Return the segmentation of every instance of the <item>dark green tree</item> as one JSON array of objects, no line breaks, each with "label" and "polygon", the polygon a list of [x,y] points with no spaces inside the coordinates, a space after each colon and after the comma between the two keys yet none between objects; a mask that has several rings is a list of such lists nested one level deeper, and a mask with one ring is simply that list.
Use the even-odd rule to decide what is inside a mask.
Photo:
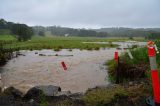
[{"label": "dark green tree", "polygon": [[16,24],[12,25],[12,26],[11,30],[14,35],[16,35],[19,41],[25,41],[30,39],[33,34],[32,28],[27,26],[28,25],[22,24]]}]

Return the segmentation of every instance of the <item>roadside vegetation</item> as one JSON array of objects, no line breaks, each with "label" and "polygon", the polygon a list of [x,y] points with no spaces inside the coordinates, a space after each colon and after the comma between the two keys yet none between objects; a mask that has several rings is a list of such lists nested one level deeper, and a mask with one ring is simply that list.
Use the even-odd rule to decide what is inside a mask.
[{"label": "roadside vegetation", "polygon": [[148,56],[147,49],[147,47],[142,47],[144,48],[139,48],[131,50],[130,50],[133,57],[133,59],[130,59],[129,55],[127,54],[129,53],[125,53],[120,56],[119,57],[119,63],[117,63],[113,60],[108,61],[106,64],[108,67],[109,72],[108,70],[110,80],[115,83],[116,81],[117,74],[116,76],[117,70],[119,71],[118,77],[119,75],[120,83],[121,83],[129,81],[133,81],[137,79],[144,78],[148,78],[150,73],[149,72],[149,68],[150,68]]},{"label": "roadside vegetation", "polygon": [[[117,75],[118,77],[119,83],[125,83],[131,81],[139,80],[141,79],[145,79],[149,78],[150,80],[150,67],[148,58],[147,49],[147,48],[143,47],[145,48],[138,48],[134,50],[131,50],[131,54],[133,55],[133,59],[130,59],[129,55],[128,57],[128,53],[123,54],[119,57],[119,61],[118,65],[114,60],[112,60],[106,63],[108,66],[109,72],[108,70],[110,81],[111,79],[111,82],[117,83]],[[117,74],[118,71],[118,76]]]},{"label": "roadside vegetation", "polygon": [[112,88],[107,87],[109,88],[98,88],[98,89],[96,88],[92,90],[87,91],[85,95],[83,96],[83,100],[84,100],[86,105],[89,106],[103,106],[108,105],[114,102],[116,102],[116,100],[122,98],[126,98],[128,96],[128,92],[124,89],[125,88],[121,86],[117,86],[113,88],[111,87]]},{"label": "roadside vegetation", "polygon": [[[147,47],[140,47],[142,48],[138,48],[130,50],[132,55],[133,55],[133,59],[130,59],[128,53],[124,53],[119,56],[119,61],[118,63],[113,60],[113,59],[105,63],[108,67],[109,79],[112,83],[116,83],[125,87],[127,86],[128,91],[130,91],[131,92],[127,95],[133,99],[131,100],[136,100],[132,98],[137,98],[141,97],[140,96],[144,98],[141,100],[145,101],[146,98],[150,96],[154,97],[153,96],[152,85],[151,78],[151,74],[149,61]],[[160,70],[160,59],[160,54],[158,53],[157,52],[156,57],[158,67],[158,71],[159,69]],[[156,40],[155,42],[159,49],[160,45],[159,40]],[[144,87],[136,88],[136,87],[138,86],[142,86]],[[160,71],[159,74],[160,76]],[[118,78],[118,82],[117,80]]]},{"label": "roadside vegetation", "polygon": [[146,104],[145,100],[146,98],[144,97],[148,97],[151,93],[150,89],[152,89],[146,84],[137,84],[139,85],[134,85],[126,87],[127,86],[119,85],[114,85],[102,88],[95,88],[87,91],[83,97],[82,98],[86,106],[145,106]]},{"label": "roadside vegetation", "polygon": [[[125,53],[119,56],[119,71],[122,71],[123,75],[124,76],[120,76],[123,80],[121,82],[125,81],[129,81],[132,79],[127,79],[135,76],[133,75],[136,74],[137,74],[136,77],[143,78],[149,78],[149,79],[151,78],[150,73],[150,67],[148,55],[147,47],[140,47],[142,48],[138,48],[130,50],[132,55],[133,55],[133,59],[130,59],[129,55],[127,54],[129,53]],[[115,82],[116,73],[118,65],[114,60],[111,60],[106,63],[106,64],[108,67],[109,73],[109,77],[112,82]],[[158,54],[160,53],[156,54],[156,57],[158,69],[159,70],[160,70],[160,54]],[[159,40],[155,41],[155,42],[159,49],[160,45]],[[159,71],[159,75],[160,75],[160,71]],[[134,78],[131,80],[135,80]],[[139,76],[137,75],[142,74]],[[135,72],[138,71],[137,73]]]},{"label": "roadside vegetation", "polygon": [[9,45],[15,42],[16,42],[16,38],[13,38],[15,37],[8,35],[4,35],[6,36],[0,37],[0,65],[1,65],[5,64],[8,60],[12,58],[12,53],[18,49],[16,47],[14,51],[10,46],[10,48],[6,48],[5,45]]}]

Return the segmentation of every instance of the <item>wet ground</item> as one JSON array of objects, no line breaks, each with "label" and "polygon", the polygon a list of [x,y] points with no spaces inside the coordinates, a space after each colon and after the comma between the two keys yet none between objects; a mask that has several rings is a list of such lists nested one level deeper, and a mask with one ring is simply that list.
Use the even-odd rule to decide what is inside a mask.
[{"label": "wet ground", "polygon": [[[50,85],[59,86],[65,91],[71,91],[72,93],[79,92],[85,92],[88,88],[92,88],[99,85],[105,85],[109,84],[108,80],[108,76],[105,65],[103,64],[108,60],[113,59],[114,53],[116,49],[115,48],[111,48],[109,49],[101,49],[97,51],[95,50],[91,51],[74,49],[71,51],[64,49],[60,51],[57,52],[52,50],[30,51],[21,51],[22,55],[9,61],[6,65],[0,68],[0,71],[4,71],[2,73],[2,86],[7,86],[5,87],[13,86],[24,92],[25,92],[32,87],[38,85]],[[67,66],[68,70],[64,70],[61,64],[63,60]],[[120,45],[124,47],[124,43],[119,43]]]}]

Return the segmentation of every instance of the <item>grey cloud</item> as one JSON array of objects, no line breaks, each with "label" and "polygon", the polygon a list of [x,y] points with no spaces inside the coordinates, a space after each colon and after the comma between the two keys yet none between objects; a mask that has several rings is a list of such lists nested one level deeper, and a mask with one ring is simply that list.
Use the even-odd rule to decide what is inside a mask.
[{"label": "grey cloud", "polygon": [[70,27],[85,27],[89,28],[102,27],[115,27],[119,26],[130,27],[160,27],[160,13],[159,15],[160,7],[160,1],[158,0],[1,0],[0,3],[0,18],[3,18],[10,21],[25,23],[31,25],[58,25]]}]

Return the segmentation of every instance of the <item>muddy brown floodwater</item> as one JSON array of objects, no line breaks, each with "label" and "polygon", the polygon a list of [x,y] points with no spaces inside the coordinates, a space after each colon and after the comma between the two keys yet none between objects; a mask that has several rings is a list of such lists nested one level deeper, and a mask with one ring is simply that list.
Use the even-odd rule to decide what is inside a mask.
[{"label": "muddy brown floodwater", "polygon": [[[36,85],[52,85],[59,86],[64,90],[71,91],[72,93],[79,92],[85,92],[88,88],[92,88],[99,85],[105,85],[109,84],[107,74],[106,68],[104,65],[105,61],[113,58],[115,49],[102,49],[98,51],[91,51],[74,49],[70,51],[66,49],[62,49],[64,50],[57,52],[52,50],[30,51],[21,51],[21,54],[23,54],[26,56],[20,56],[9,61],[1,70],[3,70],[2,74],[2,78],[3,86],[9,87],[10,86],[14,86],[14,87],[19,89],[25,93],[28,89]],[[66,63],[68,70],[64,71],[61,65],[62,60]],[[39,54],[43,54],[47,56],[39,56]],[[57,54],[61,56],[53,56]],[[39,52],[36,55],[35,52]],[[65,55],[70,55],[68,56],[63,56]],[[72,55],[74,56],[69,56]]]},{"label": "muddy brown floodwater", "polygon": [[[104,64],[107,60],[113,59],[114,53],[116,49],[112,48],[108,49],[101,49],[97,51],[94,50],[92,51],[74,49],[71,51],[64,49],[58,52],[52,50],[28,51],[21,51],[22,55],[9,61],[5,66],[1,67],[0,66],[0,71],[2,71],[2,87],[7,86],[5,87],[13,86],[18,89],[25,93],[28,89],[37,85],[50,85],[59,86],[65,91],[71,91],[72,93],[79,92],[85,92],[88,88],[92,88],[96,86],[100,86],[109,84],[107,72],[106,67]],[[62,60],[66,63],[67,67],[67,71],[64,71],[61,65]],[[134,45],[130,43],[125,43],[119,42],[118,44],[122,47],[128,46],[129,44]],[[141,46],[147,45],[146,44],[146,42],[142,42]],[[44,56],[39,56],[39,54],[41,54]],[[57,54],[60,56],[55,56]],[[117,44],[116,41],[115,44]]]}]

